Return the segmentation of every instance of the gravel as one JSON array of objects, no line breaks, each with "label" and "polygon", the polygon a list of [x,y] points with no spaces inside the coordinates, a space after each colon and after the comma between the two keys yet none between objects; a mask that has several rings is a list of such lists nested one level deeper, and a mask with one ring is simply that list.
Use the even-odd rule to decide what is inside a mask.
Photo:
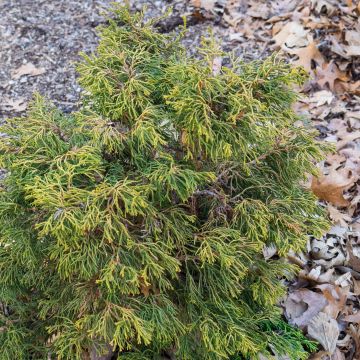
[{"label": "gravel", "polygon": [[[110,1],[94,0],[68,0],[64,1],[18,0],[13,1],[5,0],[0,3],[0,61],[0,117],[7,117],[17,115],[17,106],[12,106],[13,102],[28,101],[36,90],[54,101],[63,111],[70,111],[75,108],[81,90],[76,81],[76,75],[73,62],[79,59],[79,51],[90,52],[95,49],[97,42],[95,27],[104,21],[100,14],[101,10],[107,7]],[[30,62],[37,68],[46,70],[43,74],[36,76],[30,76],[24,75],[15,80],[12,73],[21,66]]]},{"label": "gravel", "polygon": [[[68,0],[64,1],[54,0],[1,0],[0,5],[0,78],[0,120],[25,114],[28,103],[34,92],[39,92],[47,97],[65,112],[70,112],[78,107],[81,89],[77,83],[74,62],[79,61],[79,52],[89,53],[94,51],[97,44],[96,27],[106,21],[101,13],[110,6],[113,0]],[[238,55],[250,59],[259,56],[254,52],[255,47],[246,46],[252,50],[245,55],[244,48],[229,41],[229,30],[221,19],[223,10],[222,6],[223,0],[218,0],[219,6],[216,10],[210,14],[205,12],[198,13],[194,16],[194,10],[189,1],[169,0],[134,0],[129,2],[134,10],[141,10],[146,5],[146,18],[152,18],[166,14],[167,9],[172,8],[173,12],[164,19],[165,27],[164,31],[174,30],[179,31],[181,27],[172,25],[174,19],[179,22],[182,15],[186,15],[188,20],[188,33],[182,41],[190,53],[194,53],[202,35],[207,34],[210,28],[215,36],[226,51],[234,49]],[[42,74],[14,76],[14,72],[22,66],[31,64]]]}]

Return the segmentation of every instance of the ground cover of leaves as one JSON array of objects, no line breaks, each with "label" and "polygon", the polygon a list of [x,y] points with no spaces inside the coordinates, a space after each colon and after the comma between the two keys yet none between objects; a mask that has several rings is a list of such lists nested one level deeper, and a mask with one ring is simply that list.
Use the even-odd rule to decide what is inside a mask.
[{"label": "ground cover of leaves", "polygon": [[[302,267],[298,278],[289,284],[289,294],[281,303],[287,319],[321,344],[318,352],[311,359],[345,360],[360,359],[360,128],[360,25],[359,21],[360,5],[356,0],[216,0],[158,1],[129,1],[135,11],[148,6],[147,14],[149,18],[165,13],[168,7],[173,8],[173,13],[162,20],[158,25],[160,31],[179,30],[184,15],[188,24],[188,33],[183,41],[191,52],[210,27],[225,51],[234,51],[236,55],[246,60],[262,58],[274,51],[296,65],[302,65],[311,77],[301,91],[302,97],[296,106],[297,111],[305,116],[318,131],[320,139],[334,144],[335,151],[319,167],[320,176],[308,181],[310,186],[328,212],[334,226],[322,239],[309,239],[307,252],[299,255],[289,254],[288,260]],[[0,119],[23,114],[34,91],[39,91],[54,101],[57,106],[68,112],[76,108],[80,91],[72,62],[77,59],[79,51],[91,52],[96,45],[95,27],[105,21],[99,12],[110,4],[109,0],[57,1],[4,0],[0,6]],[[264,257],[269,258],[277,256],[276,249],[264,249]]]}]

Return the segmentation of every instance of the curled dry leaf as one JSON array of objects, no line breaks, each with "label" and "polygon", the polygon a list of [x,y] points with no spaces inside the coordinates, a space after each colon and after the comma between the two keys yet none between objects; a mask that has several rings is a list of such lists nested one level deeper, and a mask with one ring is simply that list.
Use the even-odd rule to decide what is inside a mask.
[{"label": "curled dry leaf", "polygon": [[249,7],[246,13],[247,16],[250,16],[254,18],[260,18],[264,20],[266,20],[270,18],[271,12],[270,7],[266,6],[265,4],[260,2],[257,0],[248,0],[247,3]]},{"label": "curled dry leaf", "polygon": [[336,252],[333,251],[334,247],[332,243],[326,242],[322,240],[313,239],[311,242],[311,251],[310,253],[313,259],[323,259],[328,260],[334,258],[337,254],[337,249]]},{"label": "curled dry leaf", "polygon": [[320,265],[324,267],[325,269],[329,269],[336,266],[341,266],[344,264],[345,260],[345,256],[342,251],[337,250],[339,249],[333,248],[330,252],[334,253],[334,257],[329,260],[321,259],[317,260],[313,260],[316,265]]},{"label": "curled dry leaf", "polygon": [[325,13],[329,16],[333,15],[337,10],[336,6],[338,1],[339,0],[311,0],[311,4],[313,9],[319,14],[321,14]]},{"label": "curled dry leaf", "polygon": [[321,266],[318,266],[312,269],[311,270],[307,275],[306,278],[311,279],[309,280],[317,281],[317,280],[319,277],[321,273]]},{"label": "curled dry leaf", "polygon": [[352,172],[347,169],[342,169],[338,170],[332,169],[328,175],[322,174],[319,178],[313,177],[311,185],[311,188],[313,192],[319,199],[327,201],[336,206],[344,207],[349,205],[351,203],[343,197],[343,191],[347,189],[353,185],[356,180],[356,176],[353,176]]},{"label": "curled dry leaf", "polygon": [[305,270],[301,270],[298,276],[301,278],[315,282],[320,284],[332,282],[334,278],[334,273],[335,269],[328,269],[326,272],[322,273],[322,267],[320,266],[316,266],[315,268],[311,269],[310,273]]},{"label": "curled dry leaf", "polygon": [[331,268],[332,269],[329,269],[325,272],[321,274],[320,275],[317,280],[318,283],[328,283],[332,281],[334,277],[334,273],[335,269]]},{"label": "curled dry leaf", "polygon": [[359,56],[360,54],[360,32],[356,30],[347,30],[345,33],[345,39],[348,44],[349,45],[340,44],[342,45],[338,44],[340,47],[341,45],[343,52],[347,55],[343,57],[355,56]]},{"label": "curled dry leaf", "polygon": [[[326,359],[327,358],[328,352],[324,351],[320,351],[314,354],[311,355],[313,356],[310,356],[309,360],[322,360]],[[326,358],[325,357],[326,355]]]},{"label": "curled dry leaf", "polygon": [[345,93],[343,92],[353,93],[359,95],[360,93],[360,80],[353,82],[336,82],[335,87],[335,91],[338,93]]},{"label": "curled dry leaf", "polygon": [[336,347],[336,343],[340,333],[338,326],[337,321],[333,319],[327,314],[321,311],[318,315],[313,318],[308,327],[308,335],[319,342],[323,346],[324,350],[331,354],[335,353]]},{"label": "curled dry leaf", "polygon": [[285,314],[291,324],[296,325],[303,328],[307,326],[310,322],[328,303],[326,299],[323,295],[307,289],[303,288],[290,293],[284,304],[285,310]]},{"label": "curled dry leaf", "polygon": [[349,348],[351,345],[351,336],[349,334],[345,334],[347,335],[343,338],[342,339],[338,339],[337,344],[338,347],[345,348]]}]

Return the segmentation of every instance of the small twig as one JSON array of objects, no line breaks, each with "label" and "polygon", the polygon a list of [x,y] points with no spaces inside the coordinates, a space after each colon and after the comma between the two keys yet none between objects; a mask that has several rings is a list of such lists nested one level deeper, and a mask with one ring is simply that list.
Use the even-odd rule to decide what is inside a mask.
[{"label": "small twig", "polygon": [[223,198],[224,197],[220,194],[216,192],[209,190],[198,190],[194,192],[194,195],[206,195],[219,198]]}]

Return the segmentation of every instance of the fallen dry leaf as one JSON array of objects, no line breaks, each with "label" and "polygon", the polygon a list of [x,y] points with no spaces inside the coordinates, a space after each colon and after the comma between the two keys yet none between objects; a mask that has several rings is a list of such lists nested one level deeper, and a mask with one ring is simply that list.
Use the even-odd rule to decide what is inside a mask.
[{"label": "fallen dry leaf", "polygon": [[247,15],[256,18],[260,18],[266,20],[270,18],[271,12],[269,7],[262,3],[260,3],[256,0],[248,1],[248,5],[251,7],[247,10]]},{"label": "fallen dry leaf", "polygon": [[349,334],[345,334],[347,335],[343,338],[342,339],[338,339],[337,344],[338,347],[345,348],[349,348],[347,347],[351,346],[351,336]]},{"label": "fallen dry leaf", "polygon": [[309,280],[317,281],[317,280],[319,277],[321,273],[321,266],[318,266],[312,269],[311,270],[305,277],[306,278],[311,279]]},{"label": "fallen dry leaf", "polygon": [[348,44],[352,46],[360,46],[360,32],[356,30],[346,30],[345,33],[345,42],[346,40]]},{"label": "fallen dry leaf", "polygon": [[348,241],[346,245],[347,252],[349,257],[348,262],[348,266],[349,266],[354,270],[360,272],[360,258],[354,255],[354,250],[352,245],[350,241]]},{"label": "fallen dry leaf", "polygon": [[347,81],[348,77],[345,72],[340,70],[334,61],[330,61],[332,62],[324,64],[322,65],[324,66],[317,68],[316,72],[317,78],[317,83],[322,87],[323,87],[327,84],[329,86],[330,90],[334,91],[335,87],[335,81],[338,80],[343,81]]},{"label": "fallen dry leaf", "polygon": [[323,295],[307,289],[303,288],[293,292],[289,294],[284,304],[286,317],[287,317],[290,323],[298,326],[303,328],[303,327],[307,326],[310,322],[328,303],[326,299]]},{"label": "fallen dry leaf", "polygon": [[323,90],[316,92],[309,98],[308,102],[310,103],[314,103],[316,107],[318,107],[326,104],[330,105],[334,99],[335,98],[332,92],[327,90]]},{"label": "fallen dry leaf", "polygon": [[216,4],[216,0],[192,0],[191,3],[194,7],[199,8],[201,8],[207,11],[210,11],[214,9]]},{"label": "fallen dry leaf", "polygon": [[[344,308],[349,292],[349,288],[342,288],[338,286],[335,286],[331,284],[322,284],[317,286],[322,292],[328,303],[322,311],[327,314],[332,318],[336,320],[339,314]],[[348,275],[351,277],[351,274]]]},{"label": "fallen dry leaf", "polygon": [[341,266],[344,264],[345,260],[345,256],[342,251],[338,251],[338,249],[337,248],[333,248],[331,252],[334,254],[334,257],[329,260],[321,259],[317,260],[313,260],[316,265],[320,265],[324,267],[325,269],[329,269],[334,267],[337,266]]},{"label": "fallen dry leaf", "polygon": [[336,347],[336,343],[340,333],[338,326],[337,321],[333,319],[327,314],[323,312],[321,312],[313,318],[308,327],[308,335],[319,342],[323,346],[324,350],[332,354],[335,352]]},{"label": "fallen dry leaf", "polygon": [[359,44],[353,45],[346,45],[342,43],[339,43],[338,38],[337,40],[334,36],[330,38],[332,44],[331,49],[334,53],[339,55],[344,58],[350,60],[352,56],[359,56],[360,54],[360,46]]},{"label": "fallen dry leaf", "polygon": [[321,53],[318,49],[317,45],[314,40],[309,40],[309,44],[305,47],[297,49],[286,49],[287,52],[293,55],[297,55],[298,59],[293,61],[293,64],[297,66],[302,66],[307,72],[311,73],[312,67],[313,62],[316,62],[320,66],[324,65],[325,59]]},{"label": "fallen dry leaf", "polygon": [[24,111],[27,107],[28,104],[27,103],[25,98],[13,99],[5,98],[1,104],[0,105],[1,107],[8,108],[8,110],[11,110],[19,112]]},{"label": "fallen dry leaf", "polygon": [[360,90],[360,80],[353,82],[348,82],[340,81],[335,83],[335,91],[338,93],[350,92],[349,93],[359,94]]},{"label": "fallen dry leaf", "polygon": [[324,260],[332,259],[335,255],[333,251],[331,251],[333,248],[333,244],[329,244],[322,240],[313,239],[311,242],[311,254],[313,259],[326,259]]},{"label": "fallen dry leaf", "polygon": [[329,202],[336,206],[345,207],[351,203],[343,197],[343,191],[347,189],[354,184],[356,179],[351,172],[346,169],[341,169],[339,170],[333,170],[327,175],[321,175],[319,178],[313,177],[311,185],[311,188],[314,193],[319,199],[328,201]]},{"label": "fallen dry leaf", "polygon": [[25,63],[27,64],[22,65],[18,68],[12,72],[12,78],[16,80],[17,79],[24,75],[35,76],[41,75],[41,74],[45,73],[45,69],[43,68],[36,68],[34,64],[30,63]]},{"label": "fallen dry leaf", "polygon": [[355,278],[351,279],[353,280],[353,285],[354,283],[353,289],[353,293],[357,296],[359,296],[360,294],[360,280],[356,280]]},{"label": "fallen dry leaf", "polygon": [[347,54],[348,55],[352,56],[356,56],[360,55],[360,32],[357,30],[347,30],[345,33],[345,40],[348,44],[349,45],[344,47],[346,48],[344,49]]},{"label": "fallen dry leaf", "polygon": [[334,273],[335,269],[328,269],[326,272],[322,273],[322,266],[318,266],[314,268],[309,272],[305,270],[301,270],[298,276],[304,279],[310,280],[317,283],[322,284],[332,282],[334,277]]},{"label": "fallen dry leaf", "polygon": [[[349,333],[350,331],[351,336],[354,340],[356,348],[355,353],[357,355],[360,354],[360,329],[358,328],[356,329],[353,324],[350,324],[349,329]],[[358,356],[357,358],[354,358],[354,360],[358,360]]]},{"label": "fallen dry leaf", "polygon": [[335,235],[341,238],[343,238],[345,235],[348,229],[347,228],[347,223],[345,226],[341,226],[337,225],[331,227],[331,228],[328,232],[328,234],[333,235]]},{"label": "fallen dry leaf", "polygon": [[317,280],[318,283],[328,283],[332,281],[334,277],[334,275],[335,269],[331,268],[332,269],[329,269],[325,272],[321,274]]},{"label": "fallen dry leaf", "polygon": [[359,56],[360,54],[360,46],[358,45],[352,45],[348,46],[343,46],[343,48],[347,56]]},{"label": "fallen dry leaf", "polygon": [[352,276],[350,271],[347,272],[337,278],[334,283],[336,284],[334,285],[338,285],[342,288],[349,288],[351,284],[351,282]]},{"label": "fallen dry leaf", "polygon": [[222,57],[215,57],[213,60],[212,67],[212,71],[214,76],[216,76],[221,72],[222,64]]},{"label": "fallen dry leaf", "polygon": [[[326,163],[327,163],[332,166],[331,167],[335,168],[335,169],[339,167],[339,165],[343,163],[346,159],[344,155],[343,154],[333,153],[335,154],[330,154],[326,159]],[[337,130],[337,127],[333,126],[332,128],[330,125],[332,124],[334,125],[333,122],[329,124],[329,129],[330,127],[332,131],[333,130]],[[341,125],[337,125],[342,127],[344,126],[343,121],[341,121]]]},{"label": "fallen dry leaf", "polygon": [[328,352],[326,351],[320,351],[316,353],[311,355],[309,359],[310,360],[324,360],[324,356],[327,356],[328,354]]},{"label": "fallen dry leaf", "polygon": [[360,323],[360,311],[358,311],[354,314],[348,315],[343,317],[343,320],[347,322]]},{"label": "fallen dry leaf", "polygon": [[345,356],[343,352],[338,348],[336,348],[334,353],[331,355],[330,360],[345,360]]},{"label": "fallen dry leaf", "polygon": [[305,30],[301,24],[297,22],[288,22],[273,38],[275,41],[276,46],[280,47],[285,50],[288,48],[308,46],[308,43],[307,35],[309,30]]},{"label": "fallen dry leaf", "polygon": [[329,204],[328,203],[327,208],[328,212],[330,217],[333,221],[334,224],[338,224],[342,227],[346,228],[348,224],[352,220],[351,216],[346,213],[344,213],[339,210],[335,207]]},{"label": "fallen dry leaf", "polygon": [[335,4],[336,6],[336,1],[332,0],[311,0],[311,3],[312,7],[315,11],[316,12],[320,14],[324,14],[325,13],[330,16],[334,14],[337,10]]},{"label": "fallen dry leaf", "polygon": [[344,131],[341,133],[338,132],[338,138],[340,139],[337,143],[336,147],[338,151],[345,147],[347,144],[359,138],[360,138],[360,131],[347,132],[346,129],[343,129],[346,131]]}]

